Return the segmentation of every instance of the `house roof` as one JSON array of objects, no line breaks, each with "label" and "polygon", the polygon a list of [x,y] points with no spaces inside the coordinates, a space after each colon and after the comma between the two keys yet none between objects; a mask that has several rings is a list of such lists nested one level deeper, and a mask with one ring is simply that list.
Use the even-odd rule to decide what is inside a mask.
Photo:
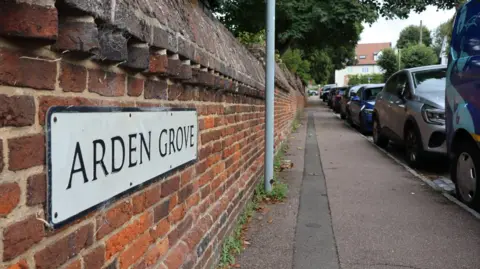
[{"label": "house roof", "polygon": [[[356,58],[358,62],[357,65],[369,65],[376,64],[376,62],[374,59],[374,54],[377,53],[386,48],[391,48],[391,42],[387,42],[389,43],[371,43],[357,44],[356,49]],[[364,58],[360,56],[365,56],[365,58]]]}]

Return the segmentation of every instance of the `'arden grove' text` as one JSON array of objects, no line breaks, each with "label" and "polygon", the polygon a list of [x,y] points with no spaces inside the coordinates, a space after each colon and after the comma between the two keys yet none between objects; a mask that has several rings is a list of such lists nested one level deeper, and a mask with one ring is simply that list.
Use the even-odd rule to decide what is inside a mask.
[{"label": "'arden grove' text", "polygon": [[[72,181],[83,179],[83,183],[97,180],[99,176],[108,177],[109,174],[114,174],[126,169],[141,165],[145,162],[150,161],[152,154],[158,154],[162,158],[175,154],[187,149],[195,146],[195,129],[193,125],[177,127],[176,128],[162,129],[157,138],[152,136],[152,132],[150,131],[143,133],[134,133],[124,137],[120,136],[111,137],[110,139],[98,139],[88,143],[81,144],[80,142],[76,142],[73,156],[67,156],[72,159],[68,184],[66,187],[67,190],[72,188]],[[93,156],[84,156],[82,150],[85,151],[85,147],[91,147]],[[85,165],[86,160],[92,162],[91,165]],[[152,141],[155,149],[152,152]],[[91,168],[90,171],[87,167]]]}]

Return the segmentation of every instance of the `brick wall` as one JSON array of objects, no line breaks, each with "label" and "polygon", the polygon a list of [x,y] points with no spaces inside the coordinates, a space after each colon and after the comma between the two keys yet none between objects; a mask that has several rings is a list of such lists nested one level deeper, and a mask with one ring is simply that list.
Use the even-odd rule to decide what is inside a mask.
[{"label": "brick wall", "polygon": [[[229,232],[263,172],[264,89],[263,66],[248,50],[241,46],[226,29],[204,12],[196,1],[113,0],[13,1],[3,1],[0,10],[0,268],[89,268],[210,268],[217,261],[222,240]],[[46,218],[45,115],[48,108],[55,105],[145,107],[171,107],[196,108],[199,114],[199,158],[197,162],[165,178],[158,179],[130,194],[121,197],[63,227],[53,230],[44,222]],[[305,101],[303,86],[297,77],[277,68],[277,85],[275,93],[275,145],[287,138],[294,115],[302,109]]]}]

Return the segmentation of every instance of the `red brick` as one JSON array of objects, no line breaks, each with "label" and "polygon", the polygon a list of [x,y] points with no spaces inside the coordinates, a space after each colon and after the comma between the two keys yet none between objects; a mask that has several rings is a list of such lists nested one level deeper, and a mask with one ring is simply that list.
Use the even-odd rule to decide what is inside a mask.
[{"label": "red brick", "polygon": [[207,164],[210,168],[212,166],[218,162],[222,159],[222,154],[218,153],[216,154],[210,155],[207,160]]},{"label": "red brick", "polygon": [[168,217],[170,200],[166,200],[161,203],[154,208],[154,222],[156,223],[167,216]]},{"label": "red brick", "polygon": [[93,235],[94,233],[93,224],[89,223],[77,229],[68,235],[60,239],[53,242],[45,248],[36,253],[34,257],[37,269],[49,269],[58,268],[70,259],[74,257],[83,249],[87,248],[93,244]]},{"label": "red brick", "polygon": [[154,240],[155,240],[164,236],[170,231],[170,223],[166,218],[162,220],[157,224],[157,225],[150,229],[150,234]]},{"label": "red brick", "polygon": [[138,97],[139,96],[143,93],[144,87],[144,79],[132,77],[130,76],[126,79],[128,79],[127,90],[127,94],[130,96]]},{"label": "red brick", "polygon": [[162,74],[166,72],[167,70],[168,63],[168,59],[167,55],[161,55],[155,54],[150,56],[149,72],[152,73],[158,73]]},{"label": "red brick", "polygon": [[201,160],[206,159],[211,154],[213,149],[212,145],[208,145],[200,149],[198,157]]},{"label": "red brick", "polygon": [[146,99],[158,99],[167,100],[168,98],[168,89],[167,91],[168,86],[166,81],[164,80],[148,80],[145,82],[144,97]]},{"label": "red brick", "polygon": [[178,222],[178,221],[182,220],[185,215],[185,206],[182,204],[174,208],[170,213],[168,217],[169,222],[173,224]]},{"label": "red brick", "polygon": [[170,246],[174,246],[177,242],[190,228],[192,224],[193,220],[192,215],[190,214],[186,217],[185,217],[183,221],[178,224],[176,228],[169,233],[168,237],[170,245]]},{"label": "red brick", "polygon": [[181,243],[174,248],[170,251],[169,252],[167,257],[164,262],[165,262],[166,267],[169,269],[177,269],[181,267],[184,261],[184,259],[188,252],[189,251],[187,246],[183,243]]},{"label": "red brick", "polygon": [[18,262],[14,264],[13,264],[6,268],[7,269],[28,269],[29,267],[26,261],[27,260],[22,260]]},{"label": "red brick", "polygon": [[46,188],[47,184],[46,179],[46,174],[44,173],[40,173],[42,174],[38,174],[30,176],[27,181],[27,205],[31,206],[45,203],[46,199],[46,194],[47,190]]},{"label": "red brick", "polygon": [[110,233],[121,226],[130,219],[133,215],[133,207],[131,201],[126,201],[120,203],[114,207],[108,210],[104,215],[97,217],[96,224],[97,222],[97,231],[96,235],[97,239],[101,239],[106,235]]},{"label": "red brick", "polygon": [[20,195],[21,193],[20,188],[17,183],[6,183],[4,184],[0,184],[0,216],[5,216],[7,215],[16,207],[20,200]]},{"label": "red brick", "polygon": [[125,93],[125,80],[126,78],[124,74],[119,74],[105,71],[101,70],[89,70],[89,78],[88,83],[89,91],[96,93],[102,96],[113,97],[123,96]]},{"label": "red brick", "polygon": [[[3,65],[0,65],[0,84],[21,87],[29,87],[35,89],[50,90],[54,90],[56,78],[57,67],[55,62],[49,62],[41,59],[21,58],[22,54],[18,52],[14,52],[6,49],[0,49],[0,61]],[[2,17],[0,14],[0,28]],[[3,7],[0,13],[4,11]]]},{"label": "red brick", "polygon": [[119,259],[120,269],[125,269],[136,262],[140,257],[142,257],[147,250],[152,241],[152,238],[151,238],[149,233],[144,233],[146,234],[141,235],[135,242],[119,256]]},{"label": "red brick", "polygon": [[211,220],[210,216],[207,215],[201,219],[195,224],[194,228],[190,231],[186,237],[185,241],[190,249],[194,249],[194,248],[200,241],[205,235],[213,224],[212,220]]},{"label": "red brick", "polygon": [[180,191],[178,195],[178,203],[182,203],[192,194],[194,189],[193,184],[190,184],[186,186],[181,190]]},{"label": "red brick", "polygon": [[215,118],[214,118],[210,116],[211,117],[207,117],[203,119],[204,121],[204,129],[210,129],[215,127]]},{"label": "red brick", "polygon": [[[190,167],[182,172],[180,176],[181,178],[181,186],[185,186],[187,184],[193,179],[194,167]],[[1,146],[0,148],[0,155],[1,153]],[[1,145],[1,141],[0,139],[0,143]],[[1,168],[1,165],[0,167]],[[0,170],[1,172],[1,169]]]},{"label": "red brick", "polygon": [[133,212],[135,215],[140,213],[144,211],[159,201],[161,197],[161,190],[160,185],[155,186],[144,191],[144,192],[137,195],[133,198]]},{"label": "red brick", "polygon": [[196,193],[194,194],[187,199],[186,208],[186,210],[188,210],[194,206],[197,205],[200,200],[200,196],[199,193]]},{"label": "red brick", "polygon": [[207,162],[205,159],[205,161],[197,163],[196,167],[195,170],[196,168],[196,173],[199,175],[204,173],[208,168]]},{"label": "red brick", "polygon": [[85,67],[77,65],[70,64],[62,61],[61,66],[61,70],[59,78],[60,87],[66,92],[83,92],[86,88],[87,71]]},{"label": "red brick", "polygon": [[57,9],[53,7],[46,7],[24,3],[17,3],[14,1],[4,1],[0,10],[0,34],[9,36],[27,38],[35,38],[52,41],[56,40],[58,33],[58,20]]},{"label": "red brick", "polygon": [[10,126],[17,127],[29,126],[34,124],[35,120],[35,104],[33,96],[9,96],[0,94],[0,127]]},{"label": "red brick", "polygon": [[88,253],[89,254],[84,255],[84,258],[85,268],[92,269],[101,269],[104,264],[105,260],[105,248],[102,244],[96,248]]},{"label": "red brick", "polygon": [[46,114],[49,108],[53,106],[92,106],[96,104],[94,100],[78,97],[72,97],[68,98],[49,96],[39,97],[39,123],[44,126]]},{"label": "red brick", "polygon": [[175,208],[178,203],[178,195],[179,194],[175,193],[170,197],[169,208],[169,212],[173,210],[173,208]]},{"label": "red brick", "polygon": [[164,239],[160,241],[151,247],[146,254],[145,261],[147,267],[153,265],[168,252],[169,248],[169,243],[168,238],[164,238]]},{"label": "red brick", "polygon": [[152,223],[152,218],[151,213],[147,212],[138,219],[114,235],[106,241],[106,258],[107,260],[117,253],[124,249],[124,246],[131,242],[150,227]]},{"label": "red brick", "polygon": [[25,137],[13,138],[8,140],[9,152],[9,168],[11,171],[15,171],[24,169],[36,166],[45,164],[45,138],[41,133],[36,135],[26,136]]},{"label": "red brick", "polygon": [[3,141],[4,140],[0,139],[0,174],[3,171],[4,165],[3,148]]},{"label": "red brick", "polygon": [[175,176],[173,177],[168,179],[164,182],[162,183],[161,188],[161,198],[166,197],[177,191],[180,187],[180,176]]},{"label": "red brick", "polygon": [[81,269],[82,267],[81,261],[78,259],[72,262],[64,268],[67,269]]}]

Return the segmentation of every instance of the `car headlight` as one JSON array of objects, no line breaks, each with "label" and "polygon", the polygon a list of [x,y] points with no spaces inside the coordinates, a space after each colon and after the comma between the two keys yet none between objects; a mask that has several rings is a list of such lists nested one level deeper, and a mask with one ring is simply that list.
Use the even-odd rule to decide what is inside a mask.
[{"label": "car headlight", "polygon": [[424,105],[422,108],[422,115],[425,121],[426,122],[430,124],[443,125],[445,125],[445,110],[443,109],[439,109],[428,105]]},{"label": "car headlight", "polygon": [[373,109],[364,109],[364,112],[367,114],[372,114],[373,113]]}]

